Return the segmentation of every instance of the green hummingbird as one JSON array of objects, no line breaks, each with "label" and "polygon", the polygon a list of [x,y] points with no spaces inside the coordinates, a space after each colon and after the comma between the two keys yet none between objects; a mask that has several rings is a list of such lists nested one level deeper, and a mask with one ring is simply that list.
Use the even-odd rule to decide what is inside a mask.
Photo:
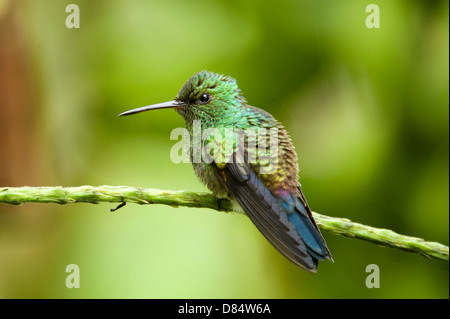
[{"label": "green hummingbird", "polygon": [[[200,127],[202,136],[200,147],[188,145],[189,156],[196,174],[200,181],[208,187],[218,199],[230,199],[235,211],[245,213],[259,230],[278,251],[296,265],[310,272],[317,272],[318,260],[333,259],[302,192],[298,174],[297,154],[286,130],[272,115],[261,109],[248,105],[235,80],[228,76],[202,70],[190,77],[172,101],[142,107],[124,112],[118,116],[128,115],[150,110],[172,108],[184,118],[190,136],[200,133],[195,131]],[[208,130],[216,134],[204,133]]]}]

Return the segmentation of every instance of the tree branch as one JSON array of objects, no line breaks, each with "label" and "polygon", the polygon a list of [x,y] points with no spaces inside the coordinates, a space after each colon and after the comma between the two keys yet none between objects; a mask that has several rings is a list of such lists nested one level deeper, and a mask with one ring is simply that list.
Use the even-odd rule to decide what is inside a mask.
[{"label": "tree branch", "polygon": [[[92,203],[96,204],[100,202],[150,204],[161,204],[173,206],[180,206],[213,209],[219,211],[232,211],[231,201],[223,200],[218,201],[211,193],[200,193],[184,191],[175,191],[123,186],[91,186],[69,187],[0,187],[0,203],[18,205],[29,202],[66,204],[77,203]],[[388,229],[381,229],[353,222],[347,219],[326,216],[313,212],[313,216],[321,229],[326,232],[347,237],[360,239],[380,245],[398,249],[419,254],[426,257],[449,262],[449,247],[436,242],[429,242],[419,238],[402,235]]]}]

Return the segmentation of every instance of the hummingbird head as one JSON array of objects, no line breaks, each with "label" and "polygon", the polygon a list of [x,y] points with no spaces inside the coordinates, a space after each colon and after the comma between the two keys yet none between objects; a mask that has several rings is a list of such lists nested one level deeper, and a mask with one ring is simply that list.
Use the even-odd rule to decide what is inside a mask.
[{"label": "hummingbird head", "polygon": [[150,110],[165,108],[174,108],[184,119],[188,126],[192,120],[200,120],[208,122],[214,122],[220,120],[224,120],[237,112],[242,104],[247,102],[246,101],[237,85],[236,80],[228,76],[206,71],[202,71],[192,75],[189,79],[182,87],[173,101],[166,102],[147,106],[135,109],[119,114],[119,116],[128,115]]}]

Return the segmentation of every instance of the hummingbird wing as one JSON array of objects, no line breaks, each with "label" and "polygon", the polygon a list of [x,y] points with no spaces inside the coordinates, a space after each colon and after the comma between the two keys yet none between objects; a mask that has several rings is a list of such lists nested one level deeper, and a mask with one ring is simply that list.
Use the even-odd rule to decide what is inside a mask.
[{"label": "hummingbird wing", "polygon": [[316,272],[318,261],[330,257],[323,239],[311,218],[298,210],[306,210],[303,208],[294,206],[292,212],[287,212],[279,200],[266,188],[262,182],[250,168],[246,164],[232,163],[228,163],[224,170],[226,186],[255,225],[274,247],[295,264],[311,272]]},{"label": "hummingbird wing", "polygon": [[[312,216],[311,212],[301,191],[297,178],[292,183],[289,191],[285,184],[279,183],[277,187],[275,182],[267,180],[268,176],[255,173],[255,166],[248,164],[248,158],[241,160],[235,152],[232,159],[223,168],[221,176],[227,188],[254,224],[276,249],[295,264],[300,267],[311,272],[316,272],[318,265],[318,261],[327,258],[331,259],[331,255],[321,234]],[[283,166],[292,166],[292,161],[280,154],[281,163],[277,166],[283,170]],[[266,185],[272,185],[271,190]],[[274,174],[275,178],[280,175]]]}]

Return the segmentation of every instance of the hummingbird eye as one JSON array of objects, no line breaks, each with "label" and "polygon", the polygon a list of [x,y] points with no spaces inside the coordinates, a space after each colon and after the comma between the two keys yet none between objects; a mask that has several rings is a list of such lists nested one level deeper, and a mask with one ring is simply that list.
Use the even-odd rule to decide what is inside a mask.
[{"label": "hummingbird eye", "polygon": [[210,95],[206,93],[203,93],[199,98],[200,105],[201,104],[205,104],[209,102],[210,100]]}]

